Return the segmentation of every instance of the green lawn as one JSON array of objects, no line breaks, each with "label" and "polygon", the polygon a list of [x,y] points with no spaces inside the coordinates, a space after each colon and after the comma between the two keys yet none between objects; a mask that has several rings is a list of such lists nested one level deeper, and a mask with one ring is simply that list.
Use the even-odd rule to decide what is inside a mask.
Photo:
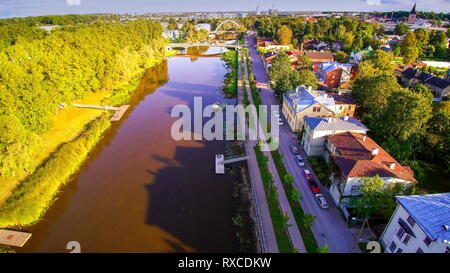
[{"label": "green lawn", "polygon": [[[292,200],[291,193],[293,189],[293,186],[289,184],[283,183],[283,186],[290,204],[292,210],[298,227],[302,237],[304,243],[306,248],[309,253],[316,253],[318,249],[318,245],[312,232],[311,228],[305,228],[303,222],[304,216],[305,214],[298,200]],[[273,159],[278,171],[280,178],[283,179],[288,173],[285,168],[282,158],[278,150],[276,150],[271,152]]]},{"label": "green lawn", "polygon": [[276,237],[278,246],[280,253],[293,253],[294,250],[289,237],[287,231],[283,225],[283,216],[281,211],[279,207],[278,200],[269,197],[269,188],[273,180],[272,175],[269,171],[267,163],[268,159],[261,151],[258,145],[254,147],[262,179],[269,208],[270,214]]}]

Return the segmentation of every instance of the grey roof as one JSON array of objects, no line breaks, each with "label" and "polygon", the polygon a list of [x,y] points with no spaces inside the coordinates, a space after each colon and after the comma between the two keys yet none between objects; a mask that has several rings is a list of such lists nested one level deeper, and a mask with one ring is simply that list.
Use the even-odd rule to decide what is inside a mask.
[{"label": "grey roof", "polygon": [[359,130],[370,130],[358,120],[356,118],[350,117],[346,120],[343,118],[333,118],[331,119],[319,117],[305,117],[304,120],[312,130],[319,131],[336,131],[340,130],[344,131]]},{"label": "grey roof", "polygon": [[409,214],[422,229],[431,240],[441,239],[450,242],[450,230],[446,230],[443,226],[450,226],[450,193],[441,193],[439,194],[418,195],[408,196],[397,196],[396,198]]}]

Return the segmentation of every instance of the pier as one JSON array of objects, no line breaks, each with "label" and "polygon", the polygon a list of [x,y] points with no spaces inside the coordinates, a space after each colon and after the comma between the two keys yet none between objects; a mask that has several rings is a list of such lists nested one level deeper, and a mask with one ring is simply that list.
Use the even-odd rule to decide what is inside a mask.
[{"label": "pier", "polygon": [[0,229],[0,244],[17,247],[21,247],[28,241],[32,234],[31,233],[15,231],[3,229]]}]

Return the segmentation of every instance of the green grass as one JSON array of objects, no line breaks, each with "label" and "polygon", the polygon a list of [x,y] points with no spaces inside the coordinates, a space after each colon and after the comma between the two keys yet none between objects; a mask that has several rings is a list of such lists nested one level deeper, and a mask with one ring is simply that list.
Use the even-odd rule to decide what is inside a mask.
[{"label": "green grass", "polygon": [[326,186],[329,186],[331,182],[329,179],[331,172],[329,165],[328,165],[323,157],[309,157],[308,159],[310,164],[313,169],[314,172],[322,184]]},{"label": "green grass", "polygon": [[[302,237],[304,243],[306,248],[309,253],[316,253],[318,250],[318,246],[313,233],[311,229],[304,226],[303,221],[305,214],[298,200],[292,200],[291,193],[293,189],[293,186],[289,184],[283,182],[283,186],[285,191],[296,221],[298,227]],[[271,153],[279,175],[282,180],[288,173],[285,167],[280,154],[278,150],[276,150],[271,152]]]},{"label": "green grass", "polygon": [[263,183],[271,217],[276,237],[279,250],[282,253],[290,253],[294,252],[294,250],[289,237],[283,225],[282,213],[279,207],[278,201],[273,198],[269,198],[269,188],[272,183],[273,179],[267,164],[268,158],[263,154],[258,145],[257,144],[254,148]]},{"label": "green grass", "polygon": [[222,59],[227,65],[230,69],[230,72],[225,76],[223,89],[225,93],[231,95],[235,95],[237,94],[238,82],[238,73],[237,75],[238,67],[238,52],[233,50],[234,51],[228,51],[222,54]]},{"label": "green grass", "polygon": [[0,210],[0,227],[15,226],[15,225],[24,226],[30,225],[39,220],[46,210],[51,204],[60,187],[67,182],[72,174],[75,173],[87,157],[89,152],[102,137],[102,133],[110,126],[109,115],[103,115],[90,123],[78,138],[63,145],[54,153],[32,174],[23,182],[18,187],[2,206]]}]

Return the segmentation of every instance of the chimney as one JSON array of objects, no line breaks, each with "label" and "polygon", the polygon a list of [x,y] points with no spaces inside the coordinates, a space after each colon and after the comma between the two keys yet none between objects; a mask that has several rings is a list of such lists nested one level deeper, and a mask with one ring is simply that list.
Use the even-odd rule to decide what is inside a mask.
[{"label": "chimney", "polygon": [[367,136],[365,134],[362,139],[364,141],[365,141]]},{"label": "chimney", "polygon": [[327,122],[332,122],[333,120],[333,118],[331,117],[327,117]]},{"label": "chimney", "polygon": [[308,91],[312,92],[310,91],[312,91],[312,86],[308,86]]},{"label": "chimney", "polygon": [[[346,115],[344,118],[345,121],[348,121],[349,120],[349,116]],[[365,137],[364,135],[363,139],[363,141]]]},{"label": "chimney", "polygon": [[371,152],[372,155],[378,155],[379,151],[379,149],[377,148],[373,148]]},{"label": "chimney", "polygon": [[389,166],[390,169],[395,169],[396,163],[390,163]]}]

